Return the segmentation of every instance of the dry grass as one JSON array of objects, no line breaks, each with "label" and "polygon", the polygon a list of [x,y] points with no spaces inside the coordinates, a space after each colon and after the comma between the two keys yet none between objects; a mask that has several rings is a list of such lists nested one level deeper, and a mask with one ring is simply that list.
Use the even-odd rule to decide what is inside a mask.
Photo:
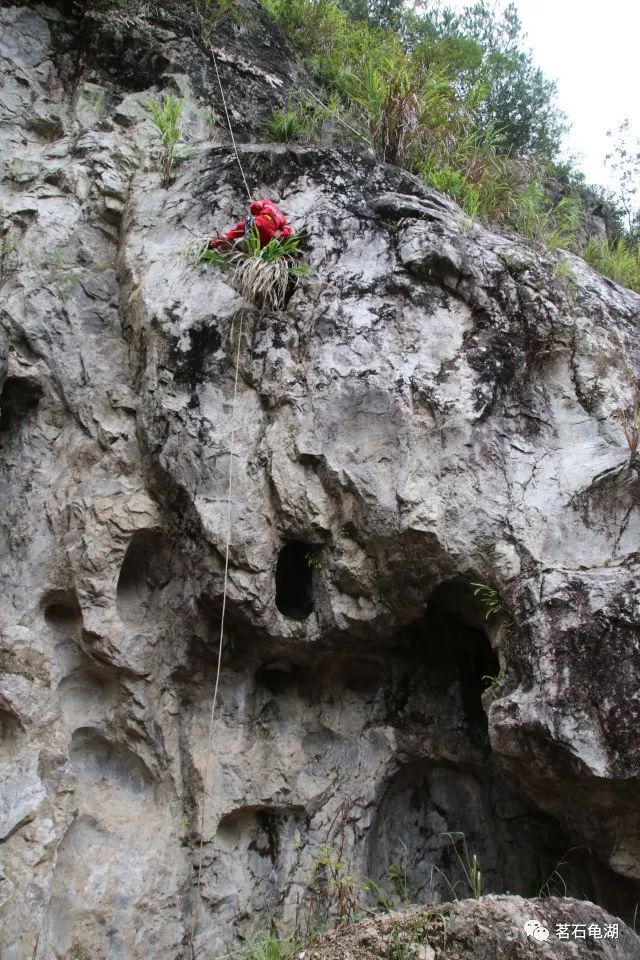
[{"label": "dry grass", "polygon": [[284,305],[289,281],[289,268],[285,259],[265,260],[259,257],[255,256],[240,261],[235,267],[231,279],[231,283],[235,290],[247,301],[260,309],[275,310],[281,309]]}]

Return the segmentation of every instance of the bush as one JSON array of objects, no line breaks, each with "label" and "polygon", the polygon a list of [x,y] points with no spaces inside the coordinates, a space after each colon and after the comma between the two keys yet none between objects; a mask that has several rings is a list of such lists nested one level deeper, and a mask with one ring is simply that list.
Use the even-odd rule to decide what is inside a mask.
[{"label": "bush", "polygon": [[[564,128],[564,117],[555,104],[555,86],[534,66],[530,52],[523,48],[523,35],[516,7],[511,3],[499,14],[483,0],[466,7],[460,14],[441,6],[401,4],[400,0],[261,0],[299,48],[309,68],[326,84],[332,98],[330,114],[368,141],[382,160],[403,166],[455,200],[471,218],[497,222],[550,249],[575,248],[586,221],[585,210],[592,209],[605,219],[608,232],[617,242],[590,240],[584,254],[588,262],[606,275],[636,290],[640,289],[639,252],[625,232],[623,214],[629,212],[640,154],[616,145],[613,155],[624,188],[622,200],[586,184],[571,164],[560,165],[554,162]],[[271,137],[283,141],[312,139],[322,121],[322,111],[304,104],[274,113],[269,126]],[[548,181],[553,176],[567,194],[558,202],[552,201]]]},{"label": "bush", "polygon": [[222,21],[230,17],[237,20],[238,14],[238,0],[193,0],[193,19],[198,33],[205,43],[209,43],[216,29]]},{"label": "bush", "polygon": [[[404,166],[458,201],[472,218],[503,219],[534,176],[538,176],[542,165],[513,156],[507,133],[487,121],[487,100],[491,91],[490,77],[481,71],[485,50],[478,38],[464,37],[449,26],[406,15],[399,30],[385,29],[375,25],[395,18],[399,4],[365,2],[345,5],[361,18],[354,22],[334,0],[263,0],[264,4],[300,48],[310,68],[330,86],[336,107],[357,131],[363,134],[383,160]],[[309,121],[316,122],[318,116],[308,109],[278,111],[270,125],[271,136],[284,140],[309,138]],[[491,28],[484,40],[498,49],[506,40],[495,39],[492,16],[486,13]]]}]

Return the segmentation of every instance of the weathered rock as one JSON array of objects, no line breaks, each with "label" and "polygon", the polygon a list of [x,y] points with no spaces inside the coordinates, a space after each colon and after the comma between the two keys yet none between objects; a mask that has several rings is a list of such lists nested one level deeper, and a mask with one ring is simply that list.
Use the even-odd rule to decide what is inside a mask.
[{"label": "weathered rock", "polygon": [[524,900],[519,897],[492,897],[480,900],[467,900],[441,907],[408,911],[377,920],[368,920],[328,934],[316,945],[300,954],[300,960],[371,960],[378,957],[399,956],[413,960],[529,960],[571,960],[579,956],[628,960],[638,956],[638,938],[625,924],[616,924],[597,906],[588,902],[562,898]]},{"label": "weathered rock", "polygon": [[[245,306],[215,267],[191,264],[186,249],[242,217],[247,198],[221,125],[212,138],[205,111],[220,104],[213,63],[176,10],[71,14],[14,7],[0,9],[4,169],[0,183],[3,247],[0,314],[1,444],[0,697],[2,794],[3,960],[58,957],[188,957],[195,920],[195,950],[216,956],[271,920],[282,930],[304,917],[334,919],[341,909],[327,871],[372,880],[394,897],[390,874],[416,896],[442,901],[466,891],[464,857],[476,855],[489,893],[584,895],[628,920],[640,895],[638,557],[638,476],[616,413],[629,407],[639,368],[640,299],[571,258],[572,285],[553,274],[557,256],[468,222],[455,206],[409,175],[351,147],[285,147],[261,142],[260,131],[300,75],[256,4],[246,4],[261,25],[225,23],[215,44],[241,142],[241,159],[253,192],[279,200],[296,227],[306,229],[305,259],[310,268],[283,311],[266,315]],[[164,89],[183,95],[190,150],[167,188],[156,169],[157,140],[143,103]],[[209,736],[224,577],[229,457],[233,458],[227,619],[212,747]],[[488,619],[476,584],[489,584],[494,612]],[[237,403],[232,403],[237,346],[241,354]],[[374,896],[354,886],[354,903]]]}]

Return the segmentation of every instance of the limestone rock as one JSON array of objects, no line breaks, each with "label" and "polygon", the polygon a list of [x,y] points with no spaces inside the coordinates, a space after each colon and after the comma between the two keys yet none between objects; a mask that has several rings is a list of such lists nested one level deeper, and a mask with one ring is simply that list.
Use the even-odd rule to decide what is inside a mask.
[{"label": "limestone rock", "polygon": [[[280,202],[297,230],[305,227],[304,258],[310,269],[278,313],[261,313],[242,303],[222,272],[185,254],[243,216],[247,197],[224,130],[214,64],[177,7],[71,11],[68,5],[0,8],[1,143],[0,396],[0,782],[3,960],[76,958],[184,958],[197,955],[223,955],[260,928],[337,919],[339,881],[354,876],[351,907],[374,906],[376,885],[395,907],[409,895],[491,927],[550,905],[499,899],[449,908],[450,889],[469,894],[465,867],[475,855],[487,893],[589,897],[598,907],[560,902],[549,911],[630,919],[640,895],[640,707],[638,472],[619,423],[640,368],[640,299],[571,258],[575,291],[553,273],[557,256],[468,221],[456,206],[405,172],[376,162],[370,153],[330,138],[320,146],[275,146],[262,137],[269,116],[305,78],[259,4],[246,0],[247,19],[222,24],[215,45],[250,189]],[[185,97],[185,155],[166,187],[157,169],[158,142],[143,104],[163,91]],[[228,589],[219,696],[209,739],[224,582],[230,457],[232,472]],[[638,946],[624,927],[625,959]],[[232,403],[237,349],[240,353],[237,402]]]}]

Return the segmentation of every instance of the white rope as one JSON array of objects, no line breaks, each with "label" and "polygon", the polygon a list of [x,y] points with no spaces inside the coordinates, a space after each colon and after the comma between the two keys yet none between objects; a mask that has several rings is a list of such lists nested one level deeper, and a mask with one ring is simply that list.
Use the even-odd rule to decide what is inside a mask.
[{"label": "white rope", "polygon": [[[196,930],[198,909],[201,892],[203,859],[205,812],[208,795],[207,791],[212,750],[214,721],[220,680],[228,580],[229,557],[232,523],[231,499],[233,483],[233,462],[235,442],[235,415],[242,336],[243,314],[241,310],[238,337],[238,343],[236,356],[231,418],[227,499],[227,523],[222,604],[216,674],[209,723],[207,752],[203,780],[203,795],[201,808],[198,875],[191,936],[192,954]],[[231,338],[233,338],[234,323],[232,323]]]},{"label": "white rope", "polygon": [[212,56],[224,109],[228,128],[231,138],[236,160],[238,164],[249,201],[253,200],[244,172],[237,147],[230,118],[225,95],[219,72],[216,55],[212,46],[210,44],[209,48]]}]

